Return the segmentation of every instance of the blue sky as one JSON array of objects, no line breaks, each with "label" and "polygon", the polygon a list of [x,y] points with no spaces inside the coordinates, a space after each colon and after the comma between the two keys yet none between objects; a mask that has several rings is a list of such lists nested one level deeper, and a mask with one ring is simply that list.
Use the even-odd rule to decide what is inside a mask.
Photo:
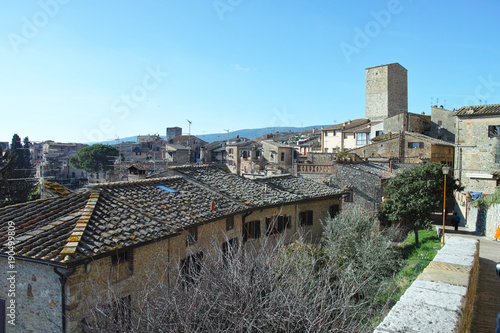
[{"label": "blue sky", "polygon": [[97,1],[55,0],[25,1],[5,0],[0,13],[0,134],[0,141],[10,141],[13,132],[36,141],[51,140],[66,142],[107,140],[141,134],[165,134],[166,126],[180,126],[188,133],[188,119],[192,121],[191,134],[204,134],[249,128],[332,124],[365,116],[365,68],[398,62],[408,70],[408,103],[410,112],[430,114],[431,102],[451,109],[471,104],[500,103],[500,44],[499,1],[443,1],[391,0],[387,1],[215,0]]}]

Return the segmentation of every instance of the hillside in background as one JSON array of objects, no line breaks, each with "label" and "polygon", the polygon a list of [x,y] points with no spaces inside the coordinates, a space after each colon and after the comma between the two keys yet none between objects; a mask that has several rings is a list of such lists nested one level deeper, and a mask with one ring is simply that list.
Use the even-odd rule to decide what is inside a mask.
[{"label": "hillside in background", "polygon": [[[296,127],[269,127],[254,129],[246,129],[234,131],[230,132],[198,135],[194,134],[193,135],[205,141],[209,142],[217,141],[221,141],[239,136],[240,137],[244,137],[249,139],[253,139],[257,138],[266,134],[280,132],[280,133],[289,132],[300,132],[305,130],[320,129],[331,125],[314,125],[316,126]],[[128,137],[120,138],[118,142],[129,142],[127,141],[137,142],[137,136]],[[112,140],[108,141],[87,143],[90,144],[100,143],[105,144],[116,144],[117,140]],[[165,135],[160,137],[165,138]],[[188,134],[183,132],[184,135]]]}]

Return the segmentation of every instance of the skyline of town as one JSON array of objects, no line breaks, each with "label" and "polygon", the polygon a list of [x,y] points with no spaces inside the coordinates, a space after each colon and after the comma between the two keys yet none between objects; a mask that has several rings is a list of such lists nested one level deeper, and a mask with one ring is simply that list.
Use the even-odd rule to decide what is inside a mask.
[{"label": "skyline of town", "polygon": [[[310,4],[278,2],[273,4],[244,1],[196,2],[192,7],[176,2],[124,2],[120,7],[90,1],[85,3],[57,0],[6,2],[0,17],[0,46],[5,50],[0,56],[3,75],[0,85],[0,105],[4,116],[0,129],[0,141],[9,141],[14,132],[33,141],[89,142],[111,140],[132,135],[163,132],[166,127],[180,126],[187,132],[189,119],[192,134],[220,133],[247,128],[302,126],[337,123],[362,117],[365,112],[365,68],[397,62],[408,70],[408,112],[430,114],[431,105],[443,105],[447,110],[469,105],[498,103],[500,95],[500,74],[496,61],[500,55],[500,46],[487,32],[499,31],[496,17],[500,4],[493,1],[463,1],[460,6],[448,1],[430,4],[422,2],[389,0],[376,3]],[[464,17],[482,17],[473,24],[464,24]]]}]

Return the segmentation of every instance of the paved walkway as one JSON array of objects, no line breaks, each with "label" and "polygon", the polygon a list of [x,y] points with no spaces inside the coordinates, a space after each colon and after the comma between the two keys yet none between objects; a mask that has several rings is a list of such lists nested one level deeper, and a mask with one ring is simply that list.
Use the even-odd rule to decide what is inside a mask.
[{"label": "paved walkway", "polygon": [[471,333],[490,333],[495,332],[497,315],[500,311],[500,277],[496,277],[495,269],[496,263],[500,261],[500,243],[487,238],[475,235],[473,231],[464,227],[460,227],[456,232],[452,226],[446,225],[445,234],[463,237],[475,238],[480,240],[479,265],[479,277],[474,310],[471,328]]}]

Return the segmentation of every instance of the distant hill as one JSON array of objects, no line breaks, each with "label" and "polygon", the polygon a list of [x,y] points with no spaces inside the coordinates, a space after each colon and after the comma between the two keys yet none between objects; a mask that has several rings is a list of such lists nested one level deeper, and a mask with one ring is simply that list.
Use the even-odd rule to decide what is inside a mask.
[{"label": "distant hill", "polygon": [[[228,138],[240,137],[244,137],[249,139],[253,139],[257,138],[266,134],[280,132],[280,133],[289,132],[300,132],[305,130],[320,129],[331,125],[314,125],[316,126],[296,127],[271,127],[252,129],[246,129],[234,131],[227,133],[220,133],[197,135],[193,134],[193,135],[207,142],[220,141],[226,140]],[[129,142],[127,141],[137,142],[137,136],[132,136],[130,137],[119,138],[119,142]],[[112,140],[108,141],[87,143],[90,144],[100,143],[105,144],[116,144],[116,140]],[[165,138],[165,135],[160,137]],[[185,135],[187,134],[183,133]]]},{"label": "distant hill", "polygon": [[274,133],[279,132],[283,133],[286,132],[300,132],[306,130],[311,130],[314,128],[319,129],[323,126],[326,127],[331,125],[316,125],[318,126],[296,127],[270,127],[254,129],[247,129],[239,130],[227,133],[217,133],[213,134],[195,135],[199,138],[207,142],[220,141],[226,140],[228,137],[233,138],[238,136],[243,137],[250,139],[254,139],[270,133]]}]

